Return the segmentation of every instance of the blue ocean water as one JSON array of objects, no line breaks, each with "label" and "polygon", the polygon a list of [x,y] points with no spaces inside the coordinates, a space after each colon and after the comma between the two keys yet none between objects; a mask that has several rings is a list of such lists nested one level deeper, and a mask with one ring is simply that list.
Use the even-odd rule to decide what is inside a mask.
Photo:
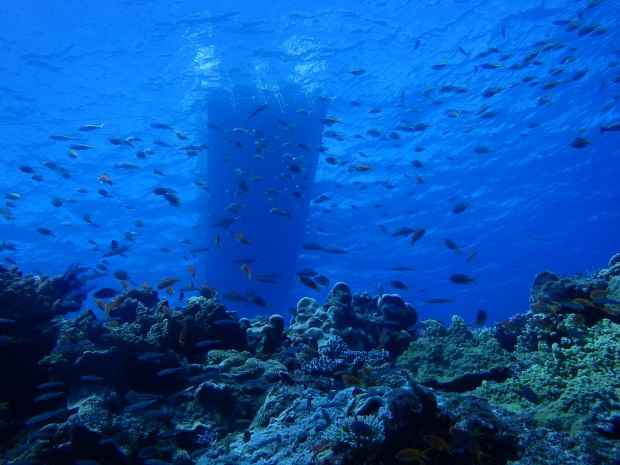
[{"label": "blue ocean water", "polygon": [[[478,309],[485,309],[493,322],[528,309],[529,288],[536,273],[546,269],[562,274],[585,273],[604,266],[618,248],[619,111],[620,5],[613,1],[484,1],[282,2],[172,2],[150,1],[74,2],[8,2],[0,15],[1,67],[0,167],[3,201],[0,234],[2,260],[31,273],[59,274],[76,261],[103,275],[90,281],[97,288],[123,289],[114,271],[128,272],[128,286],[156,285],[166,278],[179,278],[166,297],[180,307],[201,285],[216,289],[228,307],[243,316],[279,312],[284,314],[304,295],[321,301],[335,282],[345,281],[354,292],[397,292],[418,309],[420,317],[447,320],[455,313],[472,322]],[[331,282],[316,291],[301,284],[295,272],[311,267]],[[424,235],[412,246],[410,236],[391,236],[400,228],[424,229]],[[463,286],[448,280],[457,273],[473,277],[477,282]],[[175,190],[171,201],[152,191],[158,187]],[[463,251],[461,255],[445,246],[447,237]],[[72,143],[95,147],[70,153]],[[310,241],[329,251],[301,247]],[[70,141],[51,140],[50,135],[67,135]],[[468,206],[461,214],[452,211],[459,203]],[[79,131],[90,123],[104,127]],[[451,300],[441,304],[424,303],[434,299]],[[227,228],[213,225],[226,220],[232,223]],[[393,289],[395,279],[408,289]]]}]

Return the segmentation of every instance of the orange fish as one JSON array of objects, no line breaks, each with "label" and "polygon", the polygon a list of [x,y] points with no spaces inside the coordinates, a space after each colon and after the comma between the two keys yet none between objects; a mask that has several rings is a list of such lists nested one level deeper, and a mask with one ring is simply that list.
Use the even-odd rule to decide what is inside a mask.
[{"label": "orange fish", "polygon": [[188,326],[186,324],[180,331],[178,340],[180,345],[185,348],[187,341]]},{"label": "orange fish", "polygon": [[575,304],[580,305],[583,307],[594,307],[594,304],[590,301],[586,299],[582,298],[576,298],[571,300],[571,302]]},{"label": "orange fish", "polygon": [[470,452],[474,455],[475,455],[478,463],[481,463],[481,460],[480,460],[482,456],[491,457],[491,455],[484,452],[480,450],[480,448],[477,442],[475,440],[469,447]]},{"label": "orange fish", "polygon": [[590,297],[594,299],[595,298],[603,298],[607,296],[607,290],[601,289],[593,289],[590,293]]},{"label": "orange fish", "polygon": [[540,301],[548,305],[550,305],[557,306],[558,304],[559,303],[550,298],[544,295],[540,295],[538,298]]},{"label": "orange fish", "polygon": [[170,317],[173,317],[174,315],[172,311],[165,301],[164,301],[161,306],[161,309],[164,313],[165,314]]},{"label": "orange fish", "polygon": [[250,268],[247,264],[242,264],[240,267],[248,279],[248,280],[252,280],[252,272]]},{"label": "orange fish", "polygon": [[426,443],[433,448],[443,451],[447,452],[452,455],[452,451],[450,449],[450,445],[446,441],[439,437],[435,435],[430,434],[428,435],[424,435],[423,438]]},{"label": "orange fish", "polygon": [[179,277],[173,277],[175,278],[170,277],[172,278],[166,278],[159,282],[157,286],[158,291],[173,285],[174,284],[179,281]]},{"label": "orange fish", "polygon": [[358,386],[362,385],[362,381],[358,378],[354,376],[345,373],[343,374],[342,374],[341,378],[343,382],[346,386]]},{"label": "orange fish", "polygon": [[200,288],[200,293],[205,297],[210,296],[208,297],[213,297],[217,296],[218,293],[219,292],[212,287],[207,285],[201,285]]},{"label": "orange fish", "polygon": [[235,237],[237,241],[246,245],[248,245],[252,242],[246,238],[242,232],[236,232],[235,235]]},{"label": "orange fish", "polygon": [[107,304],[102,299],[98,299],[95,301],[95,305],[100,309],[104,311],[107,311]]},{"label": "orange fish", "polygon": [[122,296],[118,296],[109,304],[107,305],[107,309],[108,311],[116,308],[119,306],[122,300]]},{"label": "orange fish", "polygon": [[399,451],[396,455],[396,459],[400,461],[407,462],[420,462],[423,460],[428,460],[426,453],[429,449],[422,451],[418,449],[414,448],[406,448]]},{"label": "orange fish", "polygon": [[106,184],[111,185],[115,183],[107,173],[104,173],[99,176],[98,175],[98,180],[102,183]]},{"label": "orange fish", "polygon": [[539,303],[535,303],[530,306],[530,310],[538,311],[555,314],[555,310],[550,308],[546,305]]},{"label": "orange fish", "polygon": [[362,172],[372,170],[372,166],[368,164],[359,164],[355,166],[354,165],[354,170],[360,172]]},{"label": "orange fish", "polygon": [[165,291],[168,295],[172,295],[174,291],[173,290],[172,286],[168,286],[165,290]]},{"label": "orange fish", "polygon": [[129,284],[126,280],[122,280],[121,283],[122,287],[126,290],[124,291],[129,291],[131,288]]},{"label": "orange fish", "polygon": [[187,268],[189,272],[192,277],[192,278],[196,278],[196,276],[195,269],[193,265],[189,265]]}]

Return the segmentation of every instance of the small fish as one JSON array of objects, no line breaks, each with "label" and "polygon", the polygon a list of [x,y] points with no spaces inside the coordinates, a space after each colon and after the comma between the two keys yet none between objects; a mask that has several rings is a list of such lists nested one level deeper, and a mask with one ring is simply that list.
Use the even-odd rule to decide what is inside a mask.
[{"label": "small fish", "polygon": [[98,176],[98,180],[102,183],[110,185],[115,184],[115,183],[107,173],[104,173]]},{"label": "small fish", "polygon": [[204,340],[196,342],[195,346],[198,347],[210,347],[218,344],[222,341],[215,339],[206,339],[208,340]]},{"label": "small fish", "polygon": [[467,210],[470,206],[471,205],[465,202],[460,202],[462,203],[459,203],[452,208],[452,212],[456,214],[459,214]]},{"label": "small fish", "polygon": [[480,68],[485,69],[489,69],[491,70],[501,68],[503,67],[502,63],[484,63],[480,65]]},{"label": "small fish", "polygon": [[399,228],[391,234],[391,237],[406,236],[408,236],[418,230],[414,229],[416,228],[402,227],[400,228]]},{"label": "small fish", "polygon": [[323,252],[333,254],[337,254],[335,255],[341,254],[345,254],[349,253],[345,250],[341,249],[337,247],[331,247],[329,248],[325,248],[324,247]]},{"label": "small fish", "polygon": [[452,299],[446,298],[431,298],[433,299],[428,299],[423,302],[426,304],[434,304],[451,303],[452,301]]},{"label": "small fish", "polygon": [[45,422],[49,420],[57,418],[66,414],[66,410],[63,408],[56,410],[42,413],[33,417],[28,418],[24,422],[25,425],[30,426],[36,425]]},{"label": "small fish", "polygon": [[609,131],[620,131],[620,122],[616,123],[613,123],[599,126],[600,130],[601,133]]},{"label": "small fish", "polygon": [[570,145],[575,148],[579,148],[578,149],[587,147],[591,144],[591,140],[585,138],[579,137],[577,137],[572,141]]},{"label": "small fish", "polygon": [[244,303],[246,304],[250,302],[250,299],[237,292],[233,291],[220,295],[225,299],[234,302],[240,303]]},{"label": "small fish", "polygon": [[87,131],[91,131],[104,128],[105,124],[106,123],[99,125],[93,124],[89,124],[82,126],[77,130],[85,132]]},{"label": "small fish", "polygon": [[468,275],[460,273],[456,274],[454,274],[449,277],[449,281],[456,284],[465,284],[465,285],[473,283],[477,283],[476,278],[468,276]]},{"label": "small fish", "polygon": [[101,288],[93,293],[93,297],[100,299],[115,297],[118,293],[119,292],[114,289],[110,288]]},{"label": "small fish", "polygon": [[278,216],[285,216],[290,218],[291,214],[291,212],[280,208],[275,207],[270,209],[270,213],[271,213]]},{"label": "small fish", "polygon": [[253,296],[251,300],[252,304],[253,304],[260,307],[267,307],[269,306],[261,296]]},{"label": "small fish", "polygon": [[481,309],[480,311],[479,309],[476,315],[476,319],[475,324],[478,326],[483,326],[487,320],[488,316],[487,312],[486,311]]},{"label": "small fish", "polygon": [[153,122],[155,123],[151,123],[150,126],[155,129],[163,129],[170,130],[174,132],[174,128],[168,124],[160,122]]},{"label": "small fish", "polygon": [[138,169],[142,168],[140,166],[133,163],[127,162],[118,162],[114,164],[115,168],[132,169]]},{"label": "small fish", "polygon": [[49,382],[48,382],[37,385],[37,390],[53,389],[62,387],[66,386],[64,382],[56,381],[51,381]]},{"label": "small fish", "polygon": [[314,277],[314,281],[318,284],[322,285],[323,286],[328,286],[330,282],[328,278],[326,276],[322,275],[319,275]]},{"label": "small fish", "polygon": [[252,280],[252,271],[248,265],[246,264],[242,264],[240,267],[240,268],[246,276],[248,280]]},{"label": "small fish", "polygon": [[323,250],[324,247],[314,242],[307,242],[301,245],[301,247],[302,249],[307,250]]},{"label": "small fish", "polygon": [[48,136],[50,139],[58,141],[65,141],[74,140],[77,138],[76,137],[60,134],[56,134]]},{"label": "small fish", "polygon": [[390,285],[396,289],[401,290],[408,290],[408,286],[402,282],[398,280],[392,280],[391,282],[390,280]]},{"label": "small fish", "polygon": [[160,370],[155,375],[159,377],[163,376],[167,376],[178,373],[183,370],[183,367],[171,367],[173,368],[168,368]]},{"label": "small fish", "polygon": [[412,246],[423,237],[425,233],[425,229],[418,229],[412,234],[410,242]]},{"label": "small fish", "polygon": [[177,207],[182,205],[182,201],[180,199],[176,194],[171,193],[167,193],[163,195],[163,198],[166,199],[171,206]]},{"label": "small fish", "polygon": [[181,328],[181,329],[179,333],[178,340],[179,344],[183,347],[186,347],[187,341],[187,336],[189,329],[189,327],[190,326],[186,325]]},{"label": "small fish", "polygon": [[[124,408],[124,412],[132,412],[144,409],[149,407],[153,405],[157,402],[157,399],[152,399],[144,401],[133,403]],[[164,376],[159,374],[160,373],[158,371],[157,376]],[[166,370],[162,370],[160,371],[164,371]]]},{"label": "small fish", "polygon": [[54,236],[55,235],[50,229],[43,227],[38,227],[37,229],[36,227],[36,232],[42,235],[50,236]]},{"label": "small fish", "polygon": [[449,238],[445,238],[443,239],[445,246],[451,250],[454,250],[457,254],[462,255],[463,253],[459,247],[450,239]]},{"label": "small fish", "polygon": [[179,281],[180,279],[177,277],[169,277],[171,278],[166,278],[162,280],[158,283],[157,288],[159,290],[161,290],[173,285]]},{"label": "small fish", "polygon": [[373,169],[372,165],[366,164],[359,164],[352,167],[352,170],[359,172],[363,172],[372,170]]},{"label": "small fish", "polygon": [[450,446],[447,442],[438,436],[429,434],[423,436],[423,440],[432,448],[447,452],[452,456],[452,452]]},{"label": "small fish", "polygon": [[40,395],[33,399],[34,402],[42,402],[53,399],[57,399],[65,394],[62,392],[51,392]]},{"label": "small fish", "polygon": [[269,104],[266,103],[259,106],[249,113],[247,117],[248,120],[253,117],[255,116],[269,107]]},{"label": "small fish", "polygon": [[416,448],[406,448],[399,451],[395,456],[397,460],[405,462],[421,462],[429,459],[426,454],[429,449],[423,451]]},{"label": "small fish", "polygon": [[251,244],[251,241],[245,237],[245,235],[241,232],[236,232],[235,235],[236,240],[241,243],[247,245]]},{"label": "small fish", "polygon": [[353,75],[361,75],[365,73],[365,70],[362,68],[355,68],[348,71],[348,72]]},{"label": "small fish", "polygon": [[320,287],[319,286],[314,280],[309,277],[305,276],[299,276],[299,282],[305,286],[318,292],[320,291]]},{"label": "small fish", "polygon": [[92,150],[96,151],[96,148],[93,146],[85,144],[77,143],[79,144],[73,144],[69,145],[69,148],[75,150]]},{"label": "small fish", "polygon": [[129,280],[130,278],[130,276],[126,271],[122,270],[118,270],[113,273],[113,275],[116,279],[121,280]]}]

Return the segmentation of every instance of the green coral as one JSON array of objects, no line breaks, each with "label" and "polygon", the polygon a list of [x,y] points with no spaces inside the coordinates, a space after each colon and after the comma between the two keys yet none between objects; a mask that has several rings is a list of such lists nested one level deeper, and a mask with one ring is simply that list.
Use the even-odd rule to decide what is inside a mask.
[{"label": "green coral", "polygon": [[[529,412],[540,425],[566,430],[570,430],[578,421],[584,419],[601,408],[614,410],[620,408],[620,402],[616,393],[620,391],[620,326],[608,320],[602,320],[593,327],[583,329],[578,341],[565,338],[559,343],[550,345],[540,342],[536,353],[526,350],[524,342],[520,341],[515,354],[524,369],[504,383],[485,382],[475,393],[490,400],[490,402],[512,410]],[[528,400],[523,387],[529,388],[537,394],[539,402]]]},{"label": "green coral", "polygon": [[446,330],[439,321],[431,320],[423,321],[425,335],[411,343],[406,351],[398,358],[397,365],[414,365],[419,368],[413,377],[416,381],[421,382],[432,380],[449,381],[469,373],[510,365],[514,360],[510,353],[501,348],[499,344],[488,329],[470,330],[463,319],[458,316],[454,316],[450,327]]}]

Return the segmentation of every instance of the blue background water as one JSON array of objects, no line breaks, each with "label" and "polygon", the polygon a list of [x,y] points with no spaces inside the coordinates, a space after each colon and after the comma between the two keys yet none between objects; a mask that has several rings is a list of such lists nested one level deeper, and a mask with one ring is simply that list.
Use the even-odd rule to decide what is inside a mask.
[{"label": "blue background water", "polygon": [[[618,122],[620,10],[619,2],[505,1],[437,1],[273,2],[267,7],[263,2],[135,1],[97,2],[5,2],[0,20],[1,192],[21,194],[0,220],[0,238],[17,249],[0,251],[4,260],[13,259],[25,272],[60,273],[73,261],[93,267],[104,260],[110,274],[92,281],[99,287],[121,288],[112,271],[127,270],[136,284],[179,276],[172,300],[177,306],[180,286],[208,284],[222,293],[254,291],[270,304],[270,308],[227,302],[228,307],[244,315],[287,311],[301,296],[314,295],[321,302],[331,285],[316,293],[298,283],[292,271],[311,266],[334,282],[346,281],[354,292],[392,290],[389,282],[397,278],[410,288],[399,293],[417,308],[422,318],[435,317],[446,321],[456,312],[471,321],[478,309],[486,309],[494,321],[527,309],[529,288],[535,274],[545,268],[561,274],[584,273],[603,266],[618,249],[619,132],[600,132],[598,126]],[[169,131],[152,129],[152,122],[165,122],[188,135],[192,144],[209,144],[212,149],[190,157],[177,147],[186,143]],[[222,217],[231,201],[252,207],[229,230],[212,228],[213,215]],[[283,151],[291,152],[307,170],[291,179],[274,179],[272,171],[286,168]],[[234,171],[247,162],[255,175],[267,174],[244,195],[233,195],[242,177]],[[69,143],[49,140],[50,134],[68,134],[98,150],[80,152],[75,160],[67,155]],[[407,238],[389,236],[399,227],[426,228],[426,235],[412,247]],[[175,208],[151,191],[159,185],[174,188],[184,205]],[[273,150],[262,160],[252,160],[257,128]],[[257,257],[251,282],[231,260],[238,256]],[[337,132],[338,137],[313,138],[325,115],[343,120],[324,130]],[[207,128],[219,121],[241,122],[251,134]],[[112,240],[131,247],[126,256],[102,257]],[[299,248],[307,241],[348,251],[339,255]],[[476,277],[479,284],[460,286],[447,281],[454,272]],[[111,145],[107,138],[141,137],[135,148]],[[428,122],[426,131],[407,133],[394,127]],[[45,177],[39,183],[18,168],[25,163]],[[66,178],[42,164],[49,159],[71,174]],[[273,284],[255,280],[262,273],[283,275]],[[444,246],[446,236],[463,248],[460,256]],[[268,213],[274,206],[292,211],[290,219]],[[248,119],[248,110],[269,102],[268,110]],[[593,141],[581,150],[570,145],[577,136]],[[80,133],[79,126],[104,123],[104,129]],[[576,29],[552,23],[563,19],[581,21]],[[450,211],[459,201],[472,205],[460,215]],[[485,104],[499,115],[488,119],[479,117]],[[425,300],[442,297],[454,302],[440,305],[423,304]],[[243,232],[252,243],[247,246],[235,240],[234,232]],[[97,179],[105,172],[117,183],[107,187]],[[139,160],[136,151],[152,147],[156,153]],[[137,163],[141,169],[114,168],[117,162]],[[502,86],[500,93],[485,99],[483,90]],[[348,170],[361,162],[372,165],[371,171]],[[215,94],[224,100],[219,112],[212,105]],[[155,138],[168,141],[170,149],[152,145]],[[407,265],[416,270],[396,273],[391,267]],[[37,234],[37,227],[48,227],[55,236]],[[264,194],[269,187],[280,190],[277,199]],[[323,204],[311,202],[322,193],[330,198]],[[344,163],[335,166],[324,161],[330,155]],[[105,187],[114,197],[106,199],[96,191]],[[483,63],[502,63],[499,69],[484,69]],[[59,208],[51,205],[55,196],[66,201]],[[222,248],[214,247],[215,233],[221,234]],[[277,118],[297,125],[288,131]],[[493,46],[501,52],[478,57]],[[194,254],[190,251],[204,246],[213,250]],[[572,77],[585,68],[588,72],[580,80]],[[194,265],[197,277],[191,278],[187,265]],[[369,135],[371,127],[380,131],[383,137]],[[475,249],[478,253],[469,263],[465,257]],[[82,220],[86,212],[98,227]],[[486,154],[474,150],[483,146],[493,149]],[[301,101],[309,114],[297,113]],[[321,143],[328,151],[313,151]],[[363,67],[364,75],[349,73]],[[411,166],[417,158],[425,167]],[[232,145],[243,140],[245,149]]]}]

